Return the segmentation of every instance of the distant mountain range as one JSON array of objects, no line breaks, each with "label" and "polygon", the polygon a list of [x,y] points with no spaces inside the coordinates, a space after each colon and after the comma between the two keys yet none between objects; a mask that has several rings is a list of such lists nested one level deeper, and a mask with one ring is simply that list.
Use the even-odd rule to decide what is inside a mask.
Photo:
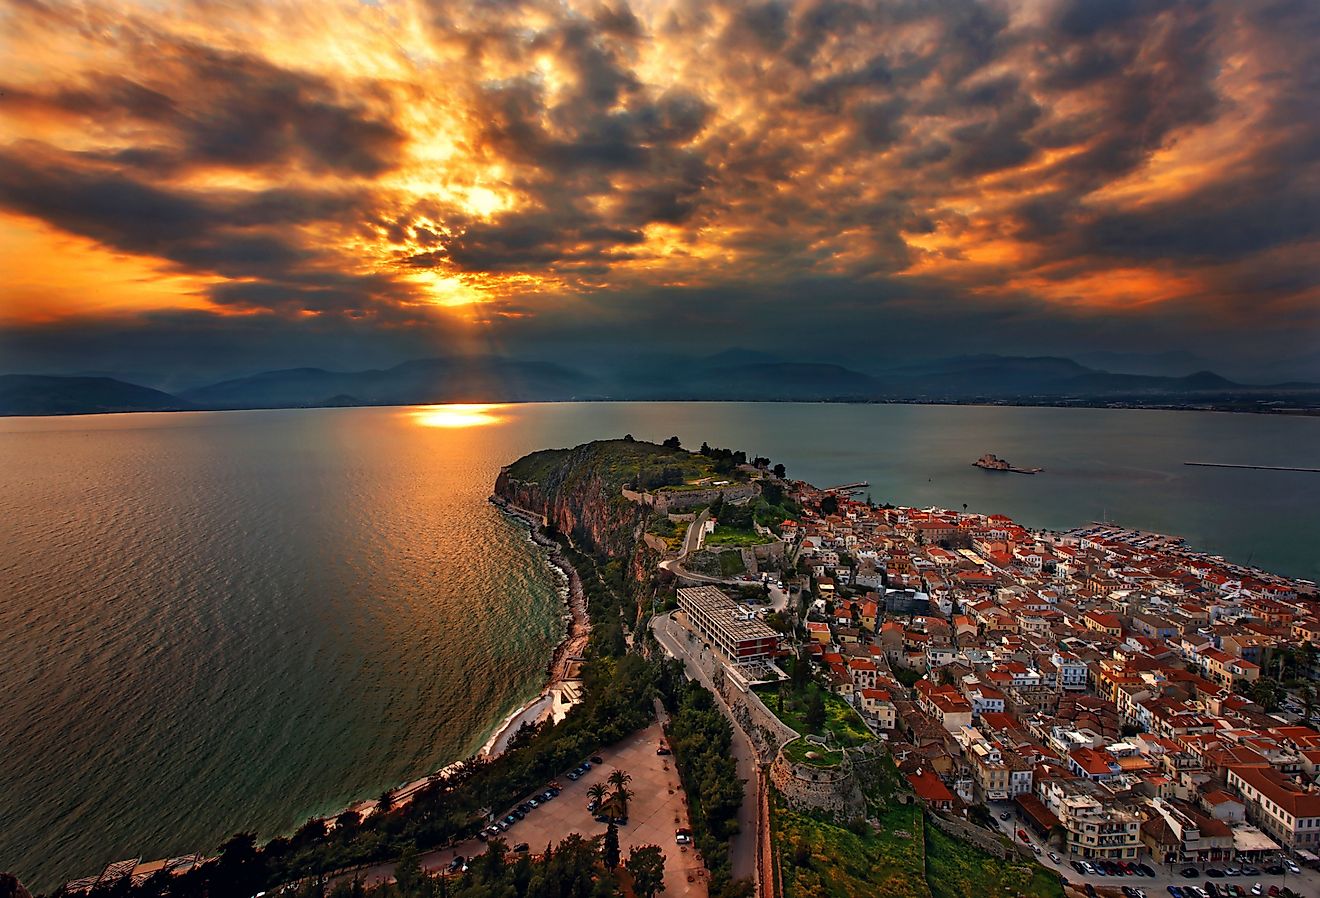
[{"label": "distant mountain range", "polygon": [[863,372],[837,363],[792,360],[750,350],[730,350],[709,357],[642,356],[589,373],[557,363],[490,356],[420,359],[389,368],[353,372],[308,368],[269,371],[171,394],[108,377],[21,375],[0,375],[0,415],[37,415],[124,411],[589,400],[926,401],[942,402],[1097,403],[1229,405],[1272,401],[1307,406],[1320,405],[1320,383],[1250,385],[1233,382],[1209,371],[1180,376],[1107,372],[1066,358],[983,355],[935,359]]}]

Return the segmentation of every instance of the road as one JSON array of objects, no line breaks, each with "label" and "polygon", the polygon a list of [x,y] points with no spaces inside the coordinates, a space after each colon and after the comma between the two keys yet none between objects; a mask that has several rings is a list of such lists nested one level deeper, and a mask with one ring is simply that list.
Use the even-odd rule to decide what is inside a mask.
[{"label": "road", "polygon": [[[1057,864],[1047,856],[1051,849],[1030,830],[1026,830],[1031,844],[1041,848],[1038,859],[1041,864],[1057,871],[1068,881],[1074,883],[1092,883],[1098,890],[1103,886],[1117,894],[1123,885],[1141,888],[1153,898],[1157,895],[1167,896],[1168,885],[1184,886],[1191,884],[1203,886],[1208,879],[1203,870],[1212,866],[1222,870],[1235,864],[1220,861],[1210,865],[1177,864],[1172,866],[1152,863],[1148,858],[1138,860],[1153,868],[1157,875],[1153,878],[1138,876],[1113,877],[1080,874],[1069,865],[1070,858],[1063,855]],[[1217,880],[1219,884],[1228,883],[1240,885],[1249,892],[1254,882],[1261,882],[1265,891],[1272,885],[1287,886],[1302,895],[1320,896],[1320,872],[1303,868],[1300,875],[1288,873],[1280,876],[1263,875],[1252,877],[1239,876]],[[1015,806],[1012,802],[994,802],[989,805],[997,825],[1006,836],[1020,844],[1016,831],[1020,826],[1016,815],[1005,821],[1000,819],[1003,813],[1013,813]],[[1183,877],[1180,872],[1185,866],[1196,866],[1201,872],[1194,878]]]},{"label": "road", "polygon": [[743,802],[738,815],[739,832],[731,842],[731,865],[734,878],[748,878],[758,882],[760,878],[757,868],[757,842],[761,830],[760,773],[759,758],[728,706],[715,687],[707,668],[712,662],[711,651],[704,649],[700,640],[687,640],[688,632],[673,620],[674,612],[652,618],[651,627],[658,641],[670,657],[683,661],[688,674],[710,690],[731,724],[733,733],[732,748],[737,764],[739,777],[745,781]]}]

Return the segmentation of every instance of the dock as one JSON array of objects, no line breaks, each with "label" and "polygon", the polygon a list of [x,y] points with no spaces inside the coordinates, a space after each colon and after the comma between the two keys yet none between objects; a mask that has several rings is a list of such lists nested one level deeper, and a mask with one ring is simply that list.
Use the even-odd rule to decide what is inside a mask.
[{"label": "dock", "polygon": [[830,487],[823,491],[828,492],[855,492],[859,490],[864,489],[870,486],[869,481],[861,481],[859,482]]},{"label": "dock", "polygon": [[1237,469],[1316,473],[1320,473],[1320,468],[1242,464],[1184,461],[1184,466],[1193,466]]}]

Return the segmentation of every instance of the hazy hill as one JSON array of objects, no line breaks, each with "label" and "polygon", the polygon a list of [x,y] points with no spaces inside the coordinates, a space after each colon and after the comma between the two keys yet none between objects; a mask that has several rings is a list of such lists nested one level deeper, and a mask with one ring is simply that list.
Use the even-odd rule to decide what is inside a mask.
[{"label": "hazy hill", "polygon": [[346,372],[307,368],[265,372],[188,391],[183,396],[198,405],[213,408],[289,407],[327,405],[378,405],[497,401],[527,401],[587,398],[593,382],[585,375],[557,364],[490,358],[471,359],[441,358],[410,361],[385,370]]},{"label": "hazy hill", "polygon": [[107,377],[68,377],[37,375],[8,374],[0,376],[0,415],[50,415],[140,411],[178,410],[192,407],[188,403],[170,394]]},{"label": "hazy hill", "polygon": [[849,364],[783,358],[756,351],[732,350],[710,356],[640,355],[624,361],[583,358],[595,366],[590,374],[562,364],[497,357],[450,357],[414,360],[386,369],[349,371],[303,368],[267,371],[190,390],[177,396],[107,377],[61,377],[10,375],[0,378],[0,414],[51,414],[191,408],[220,409],[448,403],[585,400],[952,401],[1172,404],[1189,403],[1246,409],[1264,402],[1312,406],[1320,404],[1320,384],[1292,383],[1257,386],[1238,383],[1206,370],[1184,376],[1115,373],[1090,368],[1066,358],[982,355],[934,359],[888,367],[870,357],[843,357]]}]

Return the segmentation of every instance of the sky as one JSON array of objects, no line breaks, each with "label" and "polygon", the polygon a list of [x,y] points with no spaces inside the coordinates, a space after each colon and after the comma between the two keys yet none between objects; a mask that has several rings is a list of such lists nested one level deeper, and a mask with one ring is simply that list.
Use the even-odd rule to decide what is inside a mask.
[{"label": "sky", "polygon": [[962,354],[1184,353],[1224,373],[1320,377],[1320,8],[1313,0],[1222,2],[1123,0],[730,2],[725,0],[271,2],[56,2],[0,0],[0,372],[108,371],[166,384],[303,364],[351,370],[446,354],[494,353],[561,359],[746,347],[818,360]]}]

